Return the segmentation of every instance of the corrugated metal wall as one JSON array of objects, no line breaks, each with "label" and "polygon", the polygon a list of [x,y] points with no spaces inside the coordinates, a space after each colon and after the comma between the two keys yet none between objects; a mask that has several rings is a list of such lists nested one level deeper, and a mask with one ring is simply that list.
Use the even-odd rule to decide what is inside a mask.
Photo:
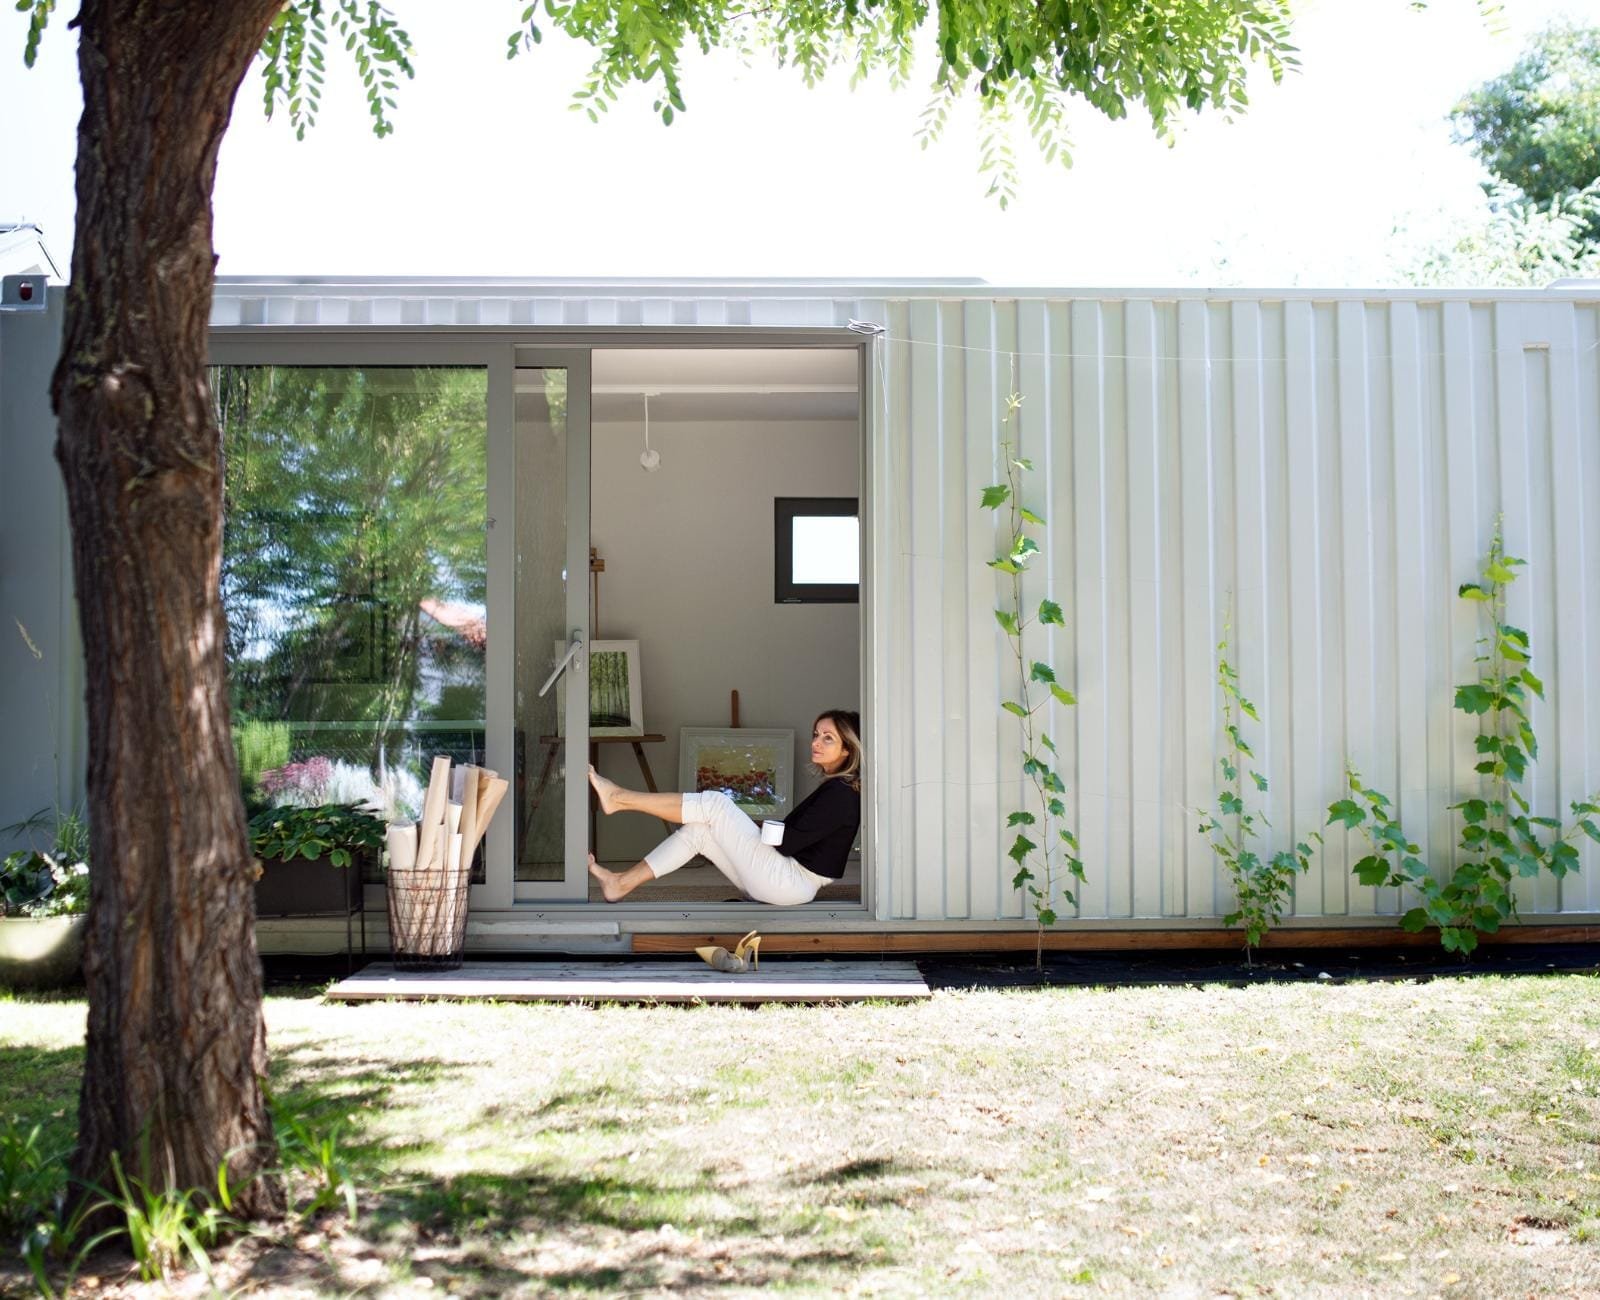
[{"label": "corrugated metal wall", "polygon": [[[1067,627],[1030,638],[1030,653],[1049,660],[1080,701],[1045,724],[1058,745],[1088,875],[1078,914],[1092,919],[1216,917],[1232,903],[1196,826],[1196,810],[1214,803],[1220,728],[1214,662],[1226,620],[1243,689],[1262,712],[1252,734],[1268,790],[1269,852],[1322,828],[1348,759],[1397,800],[1401,819],[1430,862],[1449,864],[1457,831],[1447,805],[1475,788],[1474,725],[1450,708],[1455,684],[1471,679],[1478,622],[1455,588],[1477,573],[1499,514],[1509,551],[1530,562],[1511,592],[1510,619],[1529,630],[1548,700],[1532,710],[1542,757],[1526,788],[1540,814],[1556,815],[1600,785],[1600,300],[1580,294],[1441,295],[980,297],[984,290],[820,294],[805,288],[733,296],[650,290],[595,296],[550,287],[463,295],[237,288],[220,293],[215,323],[842,326],[854,318],[881,324],[869,425],[872,687],[877,914],[884,919],[985,921],[1022,916],[1001,824],[1022,790],[1017,732],[996,701],[1015,692],[993,619],[995,518],[977,507],[980,488],[1000,477],[1000,440],[1014,436],[1035,464],[1025,499],[1048,520],[1046,551],[1027,577],[1030,603],[1047,593],[1065,608]],[[1294,914],[1314,918],[1397,913],[1412,901],[1358,884],[1348,870],[1361,846],[1333,832],[1295,891]],[[1518,896],[1524,914],[1600,913],[1600,852],[1588,844],[1579,877],[1533,882]],[[1013,388],[1023,400],[1012,426],[999,419]]]}]

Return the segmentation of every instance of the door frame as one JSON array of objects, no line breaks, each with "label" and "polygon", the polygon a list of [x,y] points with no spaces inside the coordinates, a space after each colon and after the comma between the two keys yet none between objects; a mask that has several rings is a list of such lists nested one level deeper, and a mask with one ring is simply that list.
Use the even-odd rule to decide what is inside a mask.
[{"label": "door frame", "polygon": [[[488,552],[486,678],[486,750],[489,766],[506,773],[514,769],[514,753],[497,751],[489,735],[491,718],[504,717],[504,735],[510,736],[514,662],[511,635],[496,637],[496,624],[506,627],[514,582],[514,527],[496,528],[496,520],[514,520],[514,376],[517,354],[591,353],[597,348],[848,348],[859,354],[858,432],[862,542],[859,634],[861,713],[871,724],[888,723],[879,706],[873,628],[877,581],[878,533],[887,521],[876,519],[881,496],[874,456],[876,440],[888,436],[878,417],[887,420],[887,386],[871,338],[843,326],[667,325],[344,325],[283,323],[211,326],[209,363],[220,365],[375,366],[446,365],[481,367],[488,372],[487,520]],[[486,884],[472,886],[471,907],[481,911],[513,912],[526,905],[546,906],[545,899],[516,898],[512,816],[495,818],[485,843]],[[828,912],[866,918],[876,914],[880,897],[880,806],[876,796],[862,801],[862,896],[859,903],[827,907]],[[891,738],[888,725],[876,725],[863,768],[863,781],[876,792]],[[653,905],[642,899],[628,908],[628,916],[648,924],[653,917],[687,918],[682,904]],[[699,904],[692,911],[712,917],[749,911],[740,904]],[[557,902],[570,915],[604,911],[607,905],[589,905],[585,897]],[[568,782],[569,815],[573,788],[585,803],[581,843],[587,841],[586,783]],[[369,885],[364,905],[382,910],[386,896],[382,885]],[[581,562],[586,573],[588,500],[585,492]],[[575,551],[569,526],[569,556]]]},{"label": "door frame", "polygon": [[[564,871],[560,881],[516,881],[515,830],[524,813],[514,782],[504,823],[510,837],[498,875],[486,857],[486,878],[494,888],[488,907],[506,907],[529,903],[588,903],[587,871],[589,786],[586,776],[589,748],[588,672],[592,619],[589,579],[591,444],[592,348],[555,347],[535,342],[513,345],[513,366],[507,377],[507,400],[513,407],[516,372],[523,369],[564,369],[567,375],[565,528],[566,636],[578,636],[585,645],[551,689],[565,690]],[[486,751],[503,759],[499,771],[515,771],[516,568],[517,523],[522,504],[517,498],[515,409],[511,410],[498,451],[490,451],[490,519],[505,518],[512,526],[491,530],[489,608],[509,612],[489,619],[489,639],[498,651],[487,694]],[[529,776],[536,758],[531,737],[524,737],[524,777]]]}]

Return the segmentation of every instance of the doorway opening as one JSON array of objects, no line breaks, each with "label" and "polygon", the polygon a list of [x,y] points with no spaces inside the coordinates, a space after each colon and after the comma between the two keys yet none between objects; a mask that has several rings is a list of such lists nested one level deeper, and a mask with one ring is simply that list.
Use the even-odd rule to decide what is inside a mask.
[{"label": "doorway opening", "polygon": [[[595,347],[590,354],[589,628],[590,751],[603,775],[634,789],[726,788],[754,819],[780,818],[818,785],[808,760],[812,721],[825,708],[862,709],[859,501],[862,491],[861,353],[854,347],[613,347]],[[550,878],[562,857],[561,798],[539,797],[541,782],[581,779],[583,755],[566,758],[552,739],[544,751],[522,755],[528,797],[514,864],[519,882]],[[630,896],[624,906],[740,903],[739,891],[703,858]],[[661,822],[634,814],[590,818],[589,844],[602,864],[620,869],[636,863],[667,834]],[[552,668],[561,639],[543,635],[537,648],[519,646],[519,696]],[[863,900],[859,844],[841,881],[823,888],[815,902],[837,906]],[[517,476],[519,530],[540,528],[535,502],[552,496],[548,465],[546,488]],[[532,397],[533,417],[555,408],[549,393]]]}]

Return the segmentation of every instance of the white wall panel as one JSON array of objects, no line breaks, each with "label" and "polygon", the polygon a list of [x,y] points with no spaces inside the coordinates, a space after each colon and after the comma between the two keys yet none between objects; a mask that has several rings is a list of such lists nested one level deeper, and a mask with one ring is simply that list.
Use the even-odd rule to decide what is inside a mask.
[{"label": "white wall panel", "polygon": [[[1535,710],[1542,755],[1531,789],[1539,812],[1557,816],[1600,783],[1600,302],[1593,293],[997,293],[981,286],[677,285],[222,285],[214,322],[265,328],[292,324],[813,328],[863,319],[879,324],[869,416],[872,608],[869,616],[876,915],[887,921],[1020,918],[1002,820],[1024,792],[1016,734],[997,706],[1015,674],[991,612],[1004,589],[987,565],[1003,522],[978,508],[978,489],[1001,477],[1000,441],[1013,437],[1038,468],[1024,480],[1028,503],[1046,518],[1048,547],[1024,586],[1030,609],[1046,591],[1064,607],[1067,628],[1029,632],[1027,653],[1052,662],[1080,699],[1076,710],[1047,709],[1090,879],[1079,895],[1084,919],[1213,918],[1231,903],[1194,816],[1215,801],[1220,735],[1214,652],[1230,609],[1232,657],[1263,721],[1249,728],[1269,790],[1269,853],[1320,829],[1349,761],[1396,799],[1401,818],[1430,861],[1451,866],[1458,826],[1447,805],[1476,789],[1474,723],[1451,710],[1455,684],[1470,679],[1480,621],[1454,590],[1477,573],[1500,511],[1509,550],[1531,561],[1512,593],[1511,620],[1529,629],[1550,700]],[[1395,914],[1416,900],[1359,886],[1349,872],[1361,838],[1331,831],[1293,901],[1304,919]],[[1520,891],[1528,915],[1600,912],[1600,852],[1586,844],[1581,876]],[[1013,382],[1024,400],[1015,422],[1000,424]]]}]

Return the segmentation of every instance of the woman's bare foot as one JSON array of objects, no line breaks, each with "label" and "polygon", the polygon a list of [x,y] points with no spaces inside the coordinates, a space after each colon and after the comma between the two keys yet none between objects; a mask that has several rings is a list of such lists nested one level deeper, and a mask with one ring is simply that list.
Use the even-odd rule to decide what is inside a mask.
[{"label": "woman's bare foot", "polygon": [[622,875],[616,871],[608,871],[596,861],[594,853],[589,854],[589,874],[600,882],[600,890],[605,896],[606,903],[617,903],[629,895],[629,890],[622,882]]},{"label": "woman's bare foot", "polygon": [[629,894],[640,883],[638,876],[641,864],[624,873],[614,872],[599,865],[591,852],[588,856],[588,870],[591,875],[600,885],[603,896],[608,903],[616,903]]},{"label": "woman's bare foot", "polygon": [[620,796],[625,792],[618,784],[600,775],[592,764],[588,770],[590,783],[597,795],[602,812],[608,815],[620,809]]}]

